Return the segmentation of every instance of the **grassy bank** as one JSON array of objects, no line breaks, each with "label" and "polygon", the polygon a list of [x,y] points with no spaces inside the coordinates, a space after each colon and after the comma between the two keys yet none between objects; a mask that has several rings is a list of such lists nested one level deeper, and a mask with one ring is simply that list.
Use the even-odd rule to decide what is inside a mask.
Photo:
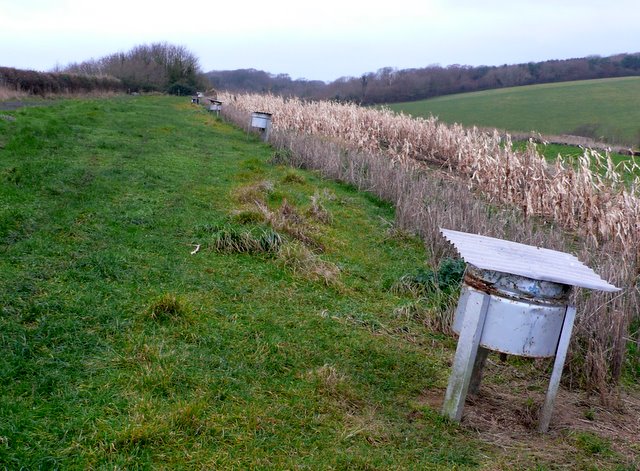
[{"label": "grassy bank", "polygon": [[[442,381],[442,359],[423,357],[420,346],[378,332],[394,307],[403,301],[385,289],[402,274],[424,264],[425,255],[418,241],[384,236],[394,212],[387,206],[349,189],[266,165],[272,150],[241,133],[173,100],[121,100],[105,102],[64,102],[48,108],[20,111],[14,123],[3,123],[2,176],[2,320],[2,385],[0,462],[10,467],[78,467],[144,464],[170,467],[291,467],[295,463],[316,467],[357,465],[472,464],[478,459],[471,442],[459,448],[457,430],[426,410],[428,427],[406,431],[406,414],[425,412],[409,404],[422,390]],[[341,268],[339,276],[331,285],[303,276],[268,254],[221,254],[213,250],[216,226],[239,224],[232,213],[243,208],[236,193],[261,181],[273,182],[267,202],[277,209],[284,199],[302,211],[316,191],[329,191],[326,204],[334,216],[334,225],[317,228],[317,237],[326,248],[321,257]]]},{"label": "grassy bank", "polygon": [[[455,341],[425,328],[429,314],[442,308],[440,297],[428,297],[418,310],[413,295],[392,288],[403,276],[427,268],[428,257],[421,241],[393,228],[394,211],[388,204],[348,186],[321,180],[315,174],[269,164],[274,150],[180,99],[130,97],[98,101],[60,101],[50,106],[9,112],[16,120],[0,119],[0,375],[0,468],[54,469],[137,468],[194,469],[447,469],[569,466],[611,468],[634,465],[619,453],[612,439],[564,428],[542,439],[530,436],[549,456],[518,442],[507,447],[480,438],[474,429],[449,423],[437,414]],[[507,367],[515,376],[533,373],[537,366],[515,362]],[[527,408],[525,388],[515,402]],[[505,382],[504,372],[487,383]]]},{"label": "grassy bank", "polygon": [[493,127],[510,131],[528,132],[533,131],[544,134],[557,135],[566,134],[583,136],[606,142],[636,147],[640,145],[640,77],[621,78],[568,82],[518,87],[446,96],[415,102],[392,104],[389,108],[416,116],[437,116],[445,122],[456,122],[469,126]]}]

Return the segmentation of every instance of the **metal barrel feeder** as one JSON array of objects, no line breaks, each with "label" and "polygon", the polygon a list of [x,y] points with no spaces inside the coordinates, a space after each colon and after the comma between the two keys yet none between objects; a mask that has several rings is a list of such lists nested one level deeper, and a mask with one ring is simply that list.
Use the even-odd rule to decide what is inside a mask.
[{"label": "metal barrel feeder", "polygon": [[456,421],[461,420],[467,392],[478,393],[484,364],[490,350],[508,354],[537,358],[556,357],[544,404],[541,411],[538,430],[545,433],[548,429],[573,327],[576,311],[575,307],[570,305],[569,299],[573,286],[612,292],[620,289],[603,280],[574,256],[566,253],[473,234],[444,229],[440,229],[441,233],[455,247],[467,264],[462,288],[453,323],[453,329],[459,336],[457,347],[442,409],[443,414]]},{"label": "metal barrel feeder", "polygon": [[262,136],[262,140],[266,142],[268,139],[271,129],[272,114],[265,112],[253,112],[251,118],[251,127],[257,129],[261,132]]},{"label": "metal barrel feeder", "polygon": [[222,102],[214,99],[209,99],[210,103],[208,110],[211,112],[215,112],[217,116],[218,115],[222,109]]}]

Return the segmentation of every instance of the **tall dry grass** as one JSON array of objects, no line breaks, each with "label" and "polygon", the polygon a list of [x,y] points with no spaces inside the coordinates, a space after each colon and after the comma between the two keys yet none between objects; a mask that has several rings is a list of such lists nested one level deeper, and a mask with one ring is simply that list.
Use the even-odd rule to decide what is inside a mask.
[{"label": "tall dry grass", "polygon": [[123,92],[126,88],[122,81],[114,77],[103,75],[92,75],[68,73],[55,73],[39,72],[32,70],[24,70],[0,66],[0,84],[32,95],[43,96],[54,94],[78,93],[99,91],[106,92]]},{"label": "tall dry grass", "polygon": [[513,151],[509,138],[503,139],[497,134],[443,124],[434,119],[414,119],[385,110],[365,109],[356,106],[325,102],[309,103],[265,95],[239,95],[221,97],[226,104],[224,115],[246,128],[250,111],[266,111],[273,114],[272,144],[280,149],[287,149],[287,164],[318,169],[327,177],[347,181],[394,203],[397,210],[397,225],[421,234],[437,262],[452,250],[439,234],[439,227],[461,230],[574,253],[608,280],[625,289],[620,294],[581,291],[575,295],[579,311],[565,380],[573,384],[599,391],[605,401],[613,385],[618,383],[623,369],[630,322],[639,312],[638,276],[640,272],[640,199],[638,178],[630,185],[624,183],[624,173],[637,170],[637,164],[632,161],[617,169],[609,157],[590,150],[574,162],[561,158],[549,165],[532,144],[523,152]]},{"label": "tall dry grass", "polygon": [[15,88],[0,84],[0,101],[7,100],[17,99],[21,99],[27,97],[28,95],[27,93],[15,89]]},{"label": "tall dry grass", "polygon": [[36,99],[75,98],[110,98],[123,95],[124,92],[111,91],[105,90],[81,91],[82,90],[74,91],[67,90],[56,92],[47,92],[36,96],[30,93],[7,86],[0,85],[0,101],[19,101],[27,99]]},{"label": "tall dry grass", "polygon": [[548,216],[570,230],[577,230],[597,244],[612,240],[627,249],[640,239],[640,197],[638,191],[640,180],[637,176],[631,187],[625,185],[623,175],[635,172],[640,167],[633,158],[616,168],[609,156],[587,149],[582,157],[576,160],[568,160],[560,157],[550,165],[532,144],[524,153],[513,150],[509,137],[503,140],[498,133],[488,133],[477,129],[440,123],[436,118],[424,119],[395,114],[388,110],[381,110],[331,102],[305,102],[268,95],[238,95],[233,97],[227,96],[221,98],[246,112],[261,110],[273,113],[273,129],[335,138],[351,149],[368,152],[383,153],[399,163],[426,162],[443,166],[459,177],[464,177],[476,189],[481,190],[492,202],[513,204],[520,207],[526,216]]}]

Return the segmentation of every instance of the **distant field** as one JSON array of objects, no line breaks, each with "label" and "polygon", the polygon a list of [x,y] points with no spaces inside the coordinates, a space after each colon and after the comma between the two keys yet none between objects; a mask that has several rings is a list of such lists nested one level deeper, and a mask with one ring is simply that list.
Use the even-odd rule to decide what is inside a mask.
[{"label": "distant field", "polygon": [[526,86],[446,96],[414,102],[399,103],[390,105],[392,110],[418,116],[438,116],[442,121],[525,132],[533,131],[554,135],[567,134],[584,136],[610,143],[640,146],[640,77],[627,77]]}]

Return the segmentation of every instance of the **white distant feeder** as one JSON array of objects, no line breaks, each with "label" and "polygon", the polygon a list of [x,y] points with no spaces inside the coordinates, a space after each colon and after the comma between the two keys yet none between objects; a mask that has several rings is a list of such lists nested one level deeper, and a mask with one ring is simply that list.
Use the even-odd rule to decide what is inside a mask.
[{"label": "white distant feeder", "polygon": [[547,432],[575,318],[575,307],[569,305],[569,296],[573,286],[605,291],[619,291],[616,287],[608,283],[570,254],[473,234],[441,229],[441,233],[454,245],[467,264],[462,290],[453,323],[453,330],[460,335],[442,410],[443,414],[456,421],[460,421],[467,392],[478,392],[484,363],[490,350],[515,355],[538,358],[555,357],[553,371],[539,423],[539,431]]},{"label": "white distant feeder", "polygon": [[262,134],[263,141],[267,142],[271,129],[271,122],[272,114],[264,112],[253,112],[251,118],[251,127],[254,128],[259,129]]},{"label": "white distant feeder", "polygon": [[222,102],[217,100],[209,99],[210,103],[208,110],[211,112],[215,112],[217,116],[218,115],[222,109]]}]

